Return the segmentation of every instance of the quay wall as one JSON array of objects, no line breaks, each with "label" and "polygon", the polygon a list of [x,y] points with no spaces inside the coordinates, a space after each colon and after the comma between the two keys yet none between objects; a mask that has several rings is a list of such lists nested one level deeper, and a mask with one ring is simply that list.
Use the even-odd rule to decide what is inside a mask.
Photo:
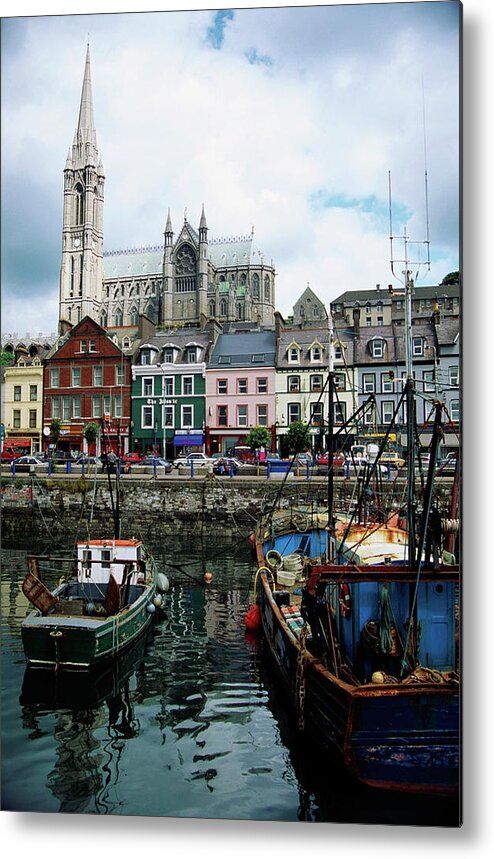
[{"label": "quay wall", "polygon": [[[137,536],[153,544],[170,535],[192,540],[214,533],[248,536],[261,512],[271,509],[279,497],[282,485],[281,506],[287,508],[303,504],[309,507],[326,504],[327,479],[323,477],[308,479],[291,476],[284,482],[281,475],[273,478],[236,476],[232,479],[204,474],[193,478],[173,475],[163,475],[155,479],[152,475],[135,476],[127,475],[121,477],[119,507],[122,537]],[[55,475],[48,477],[27,474],[13,478],[2,477],[2,544],[4,548],[26,548],[38,541],[72,542],[78,539],[105,537],[113,527],[112,511],[116,504],[115,494],[111,494],[106,476],[100,475],[95,479],[78,475]],[[350,510],[355,497],[355,481],[335,478],[335,509]],[[392,497],[403,492],[403,480],[383,483],[383,502],[391,504]],[[444,486],[445,503],[449,494],[448,487]]]}]

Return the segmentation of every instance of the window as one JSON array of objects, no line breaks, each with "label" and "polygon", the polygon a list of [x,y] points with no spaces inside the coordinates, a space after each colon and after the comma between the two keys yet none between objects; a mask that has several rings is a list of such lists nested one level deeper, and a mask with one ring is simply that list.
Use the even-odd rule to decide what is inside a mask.
[{"label": "window", "polygon": [[335,423],[338,425],[343,425],[346,421],[346,403],[342,402],[343,403],[335,403]]},{"label": "window", "polygon": [[220,315],[222,316],[226,316],[228,311],[228,307],[226,299],[222,299],[220,303]]},{"label": "window", "polygon": [[459,387],[459,366],[449,366],[449,384],[454,387]]},{"label": "window", "polygon": [[115,394],[114,397],[114,415],[117,419],[118,418],[122,417],[122,396],[119,394]]},{"label": "window", "polygon": [[174,427],[174,407],[171,405],[165,405],[163,412],[164,418],[163,416],[164,426],[167,427]]},{"label": "window", "polygon": [[187,350],[186,357],[187,363],[195,363],[197,360],[197,347],[189,347]]},{"label": "window", "polygon": [[389,373],[381,373],[381,393],[392,393],[394,389],[393,382],[392,378],[389,377]]},{"label": "window", "polygon": [[363,393],[370,393],[375,392],[375,374],[371,373],[364,373],[362,377],[362,381]]},{"label": "window", "polygon": [[124,385],[125,383],[125,366],[120,365],[115,368],[115,379],[116,385]]},{"label": "window", "polygon": [[143,365],[149,365],[151,362],[151,354],[149,349],[142,349],[140,355],[140,364]]},{"label": "window", "polygon": [[267,378],[258,378],[257,381],[257,393],[267,393],[268,387],[267,382]]},{"label": "window", "polygon": [[76,418],[80,417],[81,415],[81,400],[79,396],[77,396],[72,398],[72,416]]},{"label": "window", "polygon": [[36,401],[37,399],[37,385],[30,385],[30,401]]},{"label": "window", "polygon": [[426,392],[435,392],[434,375],[434,371],[423,371],[423,382],[424,380],[423,391]]},{"label": "window", "polygon": [[270,300],[270,280],[268,275],[265,275],[264,282],[264,298],[265,302]]},{"label": "window", "polygon": [[154,390],[154,381],[153,377],[143,377],[142,382],[142,395],[148,397],[153,396]]},{"label": "window", "polygon": [[254,363],[262,363],[265,359],[265,354],[263,353],[253,353],[252,356],[251,361]]},{"label": "window", "polygon": [[393,418],[394,410],[394,403],[391,401],[384,401],[381,408],[382,414],[382,423],[386,425],[390,424]]},{"label": "window", "polygon": [[104,395],[103,398],[103,410],[105,415],[110,415],[111,403],[111,397],[108,395]]},{"label": "window", "polygon": [[19,385],[14,385],[14,401],[21,401],[21,386]]},{"label": "window", "polygon": [[181,408],[181,424],[182,428],[189,428],[193,427],[193,405],[183,405]]},{"label": "window", "polygon": [[92,397],[92,416],[99,418],[102,416],[101,405],[101,396],[96,395]]},{"label": "window", "polygon": [[52,368],[50,371],[50,386],[53,387],[59,387],[59,368]]},{"label": "window", "polygon": [[299,360],[299,351],[298,347],[290,347],[288,354],[288,358],[289,362],[293,363],[297,363]]},{"label": "window", "polygon": [[381,325],[381,327],[384,323],[383,316],[377,316],[377,325]]},{"label": "window", "polygon": [[96,343],[95,339],[90,339],[89,344],[89,351],[91,352],[95,352],[96,350]]},{"label": "window", "polygon": [[105,548],[101,550],[101,567],[105,569],[106,569],[110,568],[111,554],[111,550]]},{"label": "window", "polygon": [[226,405],[217,406],[217,425],[221,427],[226,427],[228,424],[228,409]]},{"label": "window", "polygon": [[260,284],[259,275],[256,273],[254,273],[252,279],[252,292],[254,300],[259,300],[260,294]]},{"label": "window", "polygon": [[424,341],[422,337],[412,337],[412,351],[414,357],[422,357],[424,354]]},{"label": "window", "polygon": [[242,427],[247,427],[247,405],[238,405],[237,408],[237,426]]},{"label": "window", "polygon": [[15,409],[14,411],[13,409],[13,426],[16,430],[17,429],[21,427],[21,414],[20,410]]},{"label": "window", "polygon": [[323,379],[322,375],[316,374],[318,375],[310,375],[310,390],[313,392],[321,392],[323,387]]},{"label": "window", "polygon": [[323,403],[310,403],[310,421],[313,426],[319,426],[322,424],[323,416]]},{"label": "window", "polygon": [[81,383],[81,368],[77,367],[71,369],[71,375],[72,387],[80,387]]},{"label": "window", "polygon": [[346,390],[346,377],[345,373],[335,373],[334,378],[335,387],[338,391],[342,391]]},{"label": "window", "polygon": [[94,367],[93,368],[93,386],[101,386],[103,382],[102,366],[96,366]]},{"label": "window", "polygon": [[163,392],[166,397],[173,396],[174,392],[174,377],[164,377],[163,382]]},{"label": "window", "polygon": [[240,394],[247,394],[247,379],[243,378],[237,380],[237,393]]},{"label": "window", "polygon": [[71,398],[67,397],[62,397],[62,420],[66,421],[70,420],[71,416]]},{"label": "window", "polygon": [[300,392],[300,376],[288,376],[288,392],[293,393]]},{"label": "window", "polygon": [[257,405],[257,425],[262,426],[267,426],[267,405]]},{"label": "window", "polygon": [[317,363],[321,362],[322,358],[322,354],[321,347],[317,345],[312,347],[311,352],[311,361],[315,363]]},{"label": "window", "polygon": [[335,360],[340,360],[343,358],[343,354],[341,345],[335,343],[334,348],[334,356]]},{"label": "window", "polygon": [[153,406],[143,406],[141,411],[142,416],[141,423],[143,428],[153,428]]},{"label": "window", "polygon": [[51,416],[53,419],[57,418],[59,419],[61,415],[60,410],[60,397],[52,397],[51,400]]},{"label": "window", "polygon": [[288,424],[298,421],[300,421],[301,413],[300,403],[288,403]]},{"label": "window", "polygon": [[226,379],[218,379],[217,382],[217,394],[220,395],[224,395],[228,393],[228,383]]},{"label": "window", "polygon": [[85,339],[80,341],[80,352],[85,353],[87,350],[87,342]]},{"label": "window", "polygon": [[450,407],[450,414],[452,422],[459,422],[460,418],[460,400],[452,400]]},{"label": "window", "polygon": [[174,352],[173,348],[169,347],[168,347],[163,350],[163,359],[164,363],[173,363],[174,361]]},{"label": "window", "polygon": [[183,395],[189,395],[189,396],[193,394],[193,376],[183,376],[182,391]]},{"label": "window", "polygon": [[30,409],[29,412],[29,427],[34,429],[37,425],[37,410],[35,409]]},{"label": "window", "polygon": [[229,355],[220,355],[218,358],[218,364],[231,364],[231,356]]},{"label": "window", "polygon": [[371,353],[373,358],[384,358],[384,350],[385,344],[384,340],[378,338],[372,340],[370,346],[371,344]]}]

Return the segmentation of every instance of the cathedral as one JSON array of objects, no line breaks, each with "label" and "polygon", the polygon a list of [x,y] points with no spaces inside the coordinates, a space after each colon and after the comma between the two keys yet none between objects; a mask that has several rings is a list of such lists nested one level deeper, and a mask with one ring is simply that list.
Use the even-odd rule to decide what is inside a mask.
[{"label": "cathedral", "polygon": [[275,270],[272,263],[266,263],[261,252],[255,248],[253,230],[248,235],[210,239],[204,205],[197,228],[189,222],[186,214],[175,233],[169,209],[166,221],[163,244],[133,249],[104,251],[103,219],[105,174],[97,145],[93,109],[89,46],[88,45],[77,128],[64,168],[64,196],[59,311],[60,334],[87,315],[114,333],[123,345],[131,345],[133,328],[137,332],[139,318],[143,316],[162,328],[194,327],[203,326],[210,318],[221,322],[249,322],[268,327],[274,326],[275,296]]}]

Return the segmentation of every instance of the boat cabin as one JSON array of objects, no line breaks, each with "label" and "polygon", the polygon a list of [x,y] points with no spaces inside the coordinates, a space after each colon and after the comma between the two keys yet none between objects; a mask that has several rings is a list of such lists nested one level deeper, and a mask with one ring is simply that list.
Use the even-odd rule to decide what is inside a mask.
[{"label": "boat cabin", "polygon": [[106,539],[81,542],[77,544],[77,576],[79,583],[105,584],[112,575],[118,585],[122,584],[125,576],[127,583],[137,585],[143,574],[142,541],[134,539],[126,540],[121,539],[111,540]]}]

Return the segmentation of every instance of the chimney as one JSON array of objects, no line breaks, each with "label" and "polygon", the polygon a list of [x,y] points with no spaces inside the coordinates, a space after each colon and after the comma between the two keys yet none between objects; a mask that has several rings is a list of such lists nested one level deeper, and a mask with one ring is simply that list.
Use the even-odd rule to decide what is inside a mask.
[{"label": "chimney", "polygon": [[393,286],[392,284],[388,284],[388,291],[391,296],[393,293]]},{"label": "chimney", "polygon": [[354,330],[357,335],[359,333],[360,323],[360,308],[358,307],[354,307],[353,310],[353,318]]},{"label": "chimney", "polygon": [[376,289],[377,293],[380,293],[380,284],[378,284],[380,283],[376,284]]}]

